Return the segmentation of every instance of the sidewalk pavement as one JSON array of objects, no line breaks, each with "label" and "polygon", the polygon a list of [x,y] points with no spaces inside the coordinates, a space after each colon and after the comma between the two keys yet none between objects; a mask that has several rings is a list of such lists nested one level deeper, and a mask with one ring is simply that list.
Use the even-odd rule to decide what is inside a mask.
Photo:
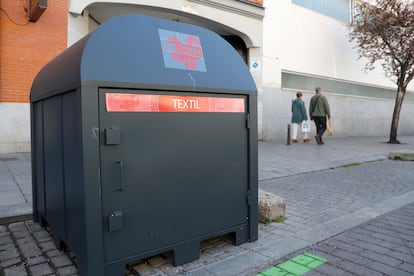
[{"label": "sidewalk pavement", "polygon": [[[326,187],[314,186],[320,177],[326,178],[323,182],[330,183],[347,178],[347,175],[322,176],[317,174],[312,176],[317,178],[312,184],[313,194],[309,190],[300,195],[302,182],[310,181],[306,173],[322,171],[344,166],[386,159],[391,152],[414,152],[414,136],[400,136],[401,145],[386,144],[387,137],[325,138],[325,145],[317,145],[314,141],[289,145],[282,141],[272,142],[259,142],[259,187],[287,198],[287,212],[291,214],[287,222],[282,224],[259,225],[260,236],[258,242],[245,244],[235,247],[222,239],[211,240],[201,245],[202,252],[217,251],[223,253],[213,258],[218,264],[205,271],[202,267],[214,261],[202,254],[199,260],[178,268],[167,267],[170,271],[169,275],[178,275],[182,272],[198,275],[214,275],[225,269],[226,273],[220,275],[234,275],[254,269],[264,264],[268,264],[289,254],[328,238],[383,214],[397,209],[414,202],[414,182],[401,187],[392,187],[387,189],[387,175],[393,175],[393,165],[384,162],[375,166],[385,166],[381,170],[385,175],[372,185],[354,186],[352,191],[370,199],[366,200],[348,198],[348,192],[332,190],[325,192]],[[41,241],[34,237],[36,243],[51,243],[41,229],[31,222],[32,202],[30,153],[18,153],[14,154],[0,154],[0,225],[15,221],[27,220],[8,226],[7,230],[26,228],[33,234],[40,232]],[[368,175],[371,166],[367,165],[357,174],[357,178],[347,183],[349,187],[357,184],[366,176],[365,182],[370,183],[372,176]],[[155,267],[143,262],[134,268],[142,274],[147,270],[151,271]],[[226,254],[239,256],[234,262],[219,262]],[[400,171],[402,177],[410,179],[414,174],[411,169]],[[65,269],[73,272],[73,266],[66,261]],[[322,208],[317,204],[326,205]],[[259,248],[261,253],[256,253]]]},{"label": "sidewalk pavement", "polygon": [[298,174],[334,168],[349,164],[368,162],[377,160],[386,159],[391,152],[410,152],[414,153],[414,136],[399,136],[400,144],[387,144],[388,137],[366,137],[344,138],[333,138],[324,136],[325,145],[318,145],[312,140],[310,144],[305,143],[292,144],[288,146],[284,143],[280,142],[259,142],[259,181],[261,181]]},{"label": "sidewalk pavement", "polygon": [[[362,163],[377,160],[386,159],[390,152],[409,151],[414,152],[414,136],[400,136],[399,139],[402,144],[398,145],[390,144],[386,143],[388,137],[325,138],[327,144],[323,145],[318,145],[313,141],[307,144],[302,143],[287,145],[285,141],[267,142],[259,142],[259,182],[263,181],[287,176],[333,168],[357,162]],[[29,217],[32,212],[31,160],[30,153],[13,153],[11,154],[0,154],[0,222],[10,218],[10,220]]]},{"label": "sidewalk pavement", "polygon": [[9,221],[15,221],[31,217],[32,210],[31,159],[30,153],[12,153],[10,154],[0,154],[0,224]]}]

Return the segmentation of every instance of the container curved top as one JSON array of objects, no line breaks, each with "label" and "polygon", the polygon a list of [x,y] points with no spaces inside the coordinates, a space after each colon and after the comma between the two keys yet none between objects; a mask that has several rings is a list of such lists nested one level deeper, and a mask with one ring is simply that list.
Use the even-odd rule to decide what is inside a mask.
[{"label": "container curved top", "polygon": [[140,15],[123,15],[109,20],[67,49],[43,67],[33,81],[30,98],[31,102],[67,92],[84,86],[122,88],[136,88],[199,92],[219,92],[230,91],[237,94],[256,93],[256,86],[247,66],[235,49],[221,37],[212,31],[196,26]]}]

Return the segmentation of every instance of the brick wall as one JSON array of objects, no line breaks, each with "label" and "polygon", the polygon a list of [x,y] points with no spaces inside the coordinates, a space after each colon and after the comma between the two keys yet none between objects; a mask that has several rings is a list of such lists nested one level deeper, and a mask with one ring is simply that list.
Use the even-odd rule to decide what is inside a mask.
[{"label": "brick wall", "polygon": [[48,0],[48,7],[37,22],[28,22],[28,16],[24,9],[29,4],[29,0],[0,0],[0,102],[29,102],[30,89],[33,80],[38,72],[44,65],[67,47],[67,26],[68,0]]}]

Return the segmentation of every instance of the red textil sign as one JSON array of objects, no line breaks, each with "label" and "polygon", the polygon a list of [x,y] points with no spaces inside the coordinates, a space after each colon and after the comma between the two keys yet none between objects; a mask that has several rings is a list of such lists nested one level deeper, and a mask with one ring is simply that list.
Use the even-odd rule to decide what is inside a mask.
[{"label": "red textil sign", "polygon": [[216,112],[245,113],[245,98],[233,98],[211,97],[189,96],[159,95],[143,94],[106,93],[106,108],[107,112]]}]

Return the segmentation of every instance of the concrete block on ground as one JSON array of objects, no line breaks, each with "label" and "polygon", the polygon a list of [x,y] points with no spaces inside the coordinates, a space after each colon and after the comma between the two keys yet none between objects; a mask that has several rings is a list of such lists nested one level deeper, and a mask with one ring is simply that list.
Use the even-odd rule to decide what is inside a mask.
[{"label": "concrete block on ground", "polygon": [[259,221],[263,221],[268,220],[274,221],[280,217],[285,217],[285,200],[281,197],[272,193],[265,191],[259,189],[258,193],[259,211]]},{"label": "concrete block on ground", "polygon": [[414,161],[414,151],[405,151],[401,152],[391,152],[389,155],[389,159],[395,160],[410,161]]}]

